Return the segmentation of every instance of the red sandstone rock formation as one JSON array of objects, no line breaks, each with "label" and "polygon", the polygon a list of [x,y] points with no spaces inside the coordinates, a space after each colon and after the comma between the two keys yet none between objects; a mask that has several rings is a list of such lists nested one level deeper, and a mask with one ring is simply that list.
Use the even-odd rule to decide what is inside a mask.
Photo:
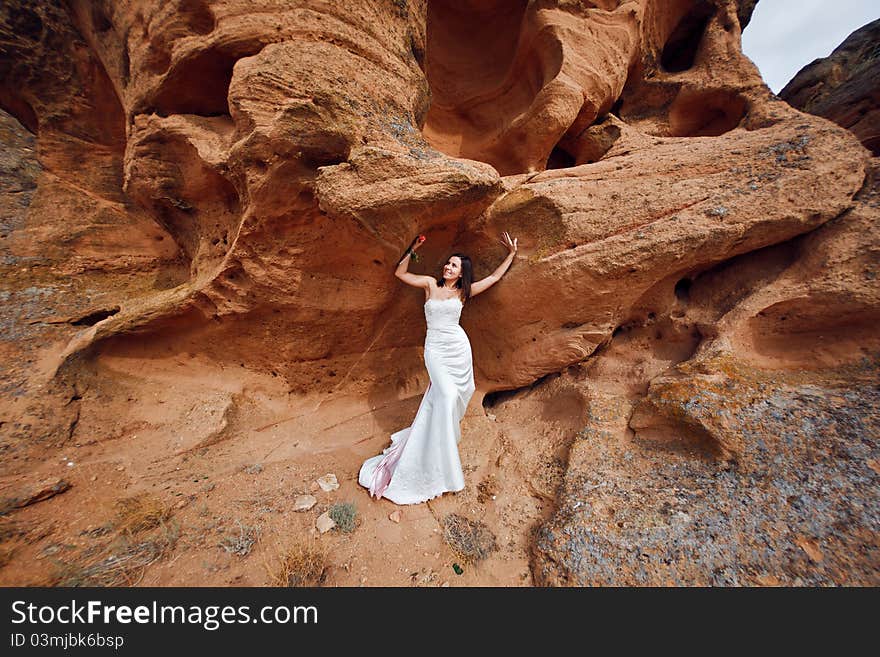
[{"label": "red sandstone rock formation", "polygon": [[876,155],[880,154],[880,45],[880,18],[853,32],[829,57],[817,60],[802,69],[781,91],[779,96],[798,109],[827,118],[855,133],[862,143]]},{"label": "red sandstone rock formation", "polygon": [[[4,315],[3,485],[13,488],[24,475],[64,476],[70,491],[15,513],[37,540],[12,544],[2,583],[59,581],[36,555],[78,531],[93,541],[118,496],[148,492],[175,503],[175,517],[189,538],[172,572],[157,564],[142,573],[149,584],[262,583],[262,565],[217,550],[223,527],[239,522],[291,540],[313,527],[313,516],[289,512],[292,500],[328,471],[342,483],[314,511],[337,499],[355,500],[366,521],[344,546],[327,534],[334,584],[404,584],[391,552],[436,584],[449,577],[448,551],[436,530],[435,513],[478,514],[502,540],[489,568],[465,572],[464,584],[815,584],[878,583],[876,380],[878,344],[876,165],[850,132],[774,98],[740,48],[740,30],[755,3],[726,0],[466,2],[254,3],[203,0],[98,2],[4,4],[0,29],[8,48],[0,67],[4,167],[2,172]],[[419,353],[424,329],[420,297],[392,278],[396,258],[417,232],[428,234],[420,273],[430,273],[453,249],[469,252],[481,278],[505,255],[496,237],[504,229],[520,240],[519,256],[502,282],[467,304],[461,321],[473,345],[478,390],[462,426],[467,489],[386,522],[391,503],[370,501],[356,485],[357,466],[410,420],[428,381]]]}]

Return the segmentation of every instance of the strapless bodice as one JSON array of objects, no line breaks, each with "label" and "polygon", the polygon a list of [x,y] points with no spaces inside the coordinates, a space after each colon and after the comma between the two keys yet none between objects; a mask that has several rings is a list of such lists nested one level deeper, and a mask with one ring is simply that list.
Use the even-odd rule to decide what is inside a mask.
[{"label": "strapless bodice", "polygon": [[461,300],[455,297],[444,299],[427,299],[424,305],[424,309],[428,330],[441,330],[459,327],[459,321],[463,306]]}]

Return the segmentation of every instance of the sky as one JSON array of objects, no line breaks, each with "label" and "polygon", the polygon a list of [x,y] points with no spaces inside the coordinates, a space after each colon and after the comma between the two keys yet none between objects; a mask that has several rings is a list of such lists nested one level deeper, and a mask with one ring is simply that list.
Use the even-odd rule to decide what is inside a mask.
[{"label": "sky", "polygon": [[818,58],[826,57],[856,29],[880,17],[880,0],[759,0],[749,23],[742,35],[743,52],[758,66],[765,81],[774,93],[778,93],[794,76],[803,67]]}]

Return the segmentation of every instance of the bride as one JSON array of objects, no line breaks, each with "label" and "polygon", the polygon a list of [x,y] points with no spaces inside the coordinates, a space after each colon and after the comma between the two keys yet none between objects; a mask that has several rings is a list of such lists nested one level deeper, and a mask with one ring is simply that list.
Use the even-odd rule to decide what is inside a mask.
[{"label": "bride", "polygon": [[376,498],[384,497],[397,504],[415,504],[429,500],[446,492],[455,492],[464,489],[464,478],[457,447],[461,437],[460,423],[475,389],[470,342],[459,322],[462,309],[466,300],[486,290],[501,279],[513,261],[517,250],[517,241],[505,233],[502,242],[509,250],[507,257],[492,274],[473,283],[472,266],[468,255],[456,253],[449,257],[439,278],[407,272],[411,255],[422,245],[424,237],[417,238],[399,263],[395,275],[407,284],[424,289],[426,298],[424,306],[427,328],[424,346],[424,358],[430,381],[411,426],[391,435],[391,445],[380,454],[366,460],[360,469],[358,481]]}]

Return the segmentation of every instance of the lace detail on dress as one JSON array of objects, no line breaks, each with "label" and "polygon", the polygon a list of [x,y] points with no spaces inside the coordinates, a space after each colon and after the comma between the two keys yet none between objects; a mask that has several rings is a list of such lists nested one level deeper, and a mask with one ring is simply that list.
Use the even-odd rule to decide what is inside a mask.
[{"label": "lace detail on dress", "polygon": [[[424,306],[425,315],[428,329],[455,326],[459,326],[460,317],[463,307],[461,300],[455,296],[447,299],[427,299]],[[450,301],[458,303],[449,304]]]}]

